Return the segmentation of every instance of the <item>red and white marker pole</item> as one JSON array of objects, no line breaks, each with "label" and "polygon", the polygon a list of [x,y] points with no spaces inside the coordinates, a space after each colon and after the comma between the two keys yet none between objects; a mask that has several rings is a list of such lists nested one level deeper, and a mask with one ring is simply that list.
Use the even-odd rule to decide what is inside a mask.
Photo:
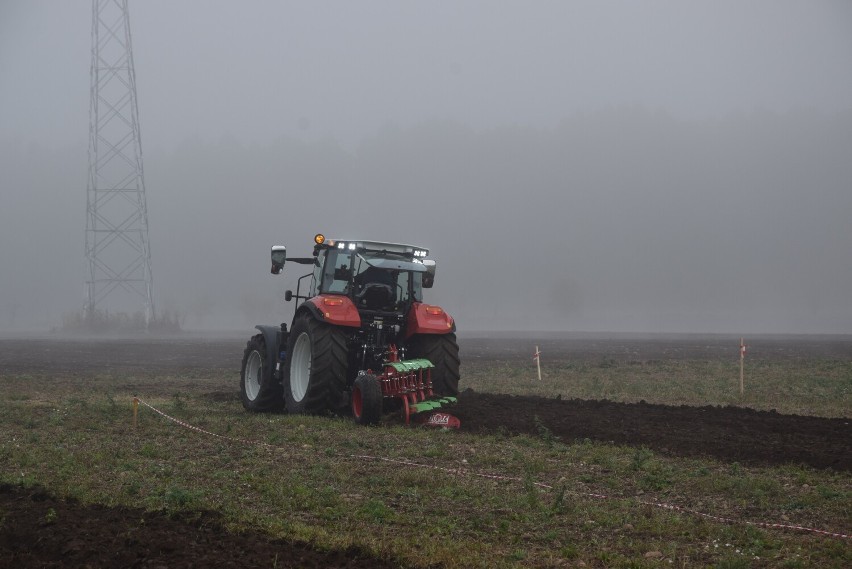
[{"label": "red and white marker pole", "polygon": [[538,379],[540,382],[542,378],[541,376],[540,357],[541,353],[538,346],[535,347],[535,352],[533,358],[536,362],[537,365]]},{"label": "red and white marker pole", "polygon": [[740,394],[743,395],[744,393],[744,360],[746,352],[747,347],[744,343],[744,339],[742,337],[740,340]]}]

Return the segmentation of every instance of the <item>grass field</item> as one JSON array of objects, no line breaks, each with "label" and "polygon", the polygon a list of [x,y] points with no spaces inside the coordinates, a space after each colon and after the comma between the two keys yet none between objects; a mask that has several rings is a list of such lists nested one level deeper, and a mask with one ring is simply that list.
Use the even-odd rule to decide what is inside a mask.
[{"label": "grass field", "polygon": [[[339,549],[355,544],[377,555],[411,567],[573,567],[852,567],[851,540],[805,532],[723,522],[650,505],[658,501],[736,520],[798,525],[845,533],[851,530],[852,478],[849,473],[792,466],[747,467],[734,463],[661,456],[648,449],[558,439],[542,424],[537,436],[430,431],[391,426],[361,429],[349,420],[245,413],[236,398],[236,379],[231,371],[188,373],[10,374],[0,374],[0,482],[42,486],[53,493],[92,503],[181,512],[203,510],[219,511],[232,531],[250,530],[310,542],[323,549]],[[597,363],[553,362],[540,385],[528,380],[530,367],[511,362],[465,362],[465,385],[476,390],[679,404],[739,404],[791,413],[849,416],[850,363],[841,361],[769,362],[751,367],[747,396],[741,400],[736,389],[738,366],[701,361],[665,361],[630,364],[603,360]],[[232,440],[199,433],[164,419],[142,405],[137,429],[132,426],[131,399],[133,394],[174,417]]]},{"label": "grass field", "polygon": [[688,359],[684,360],[630,361],[602,357],[593,361],[580,361],[559,358],[545,362],[539,382],[534,365],[521,365],[516,361],[465,361],[465,385],[481,391],[519,395],[557,396],[584,399],[606,399],[625,402],[645,401],[669,405],[725,405],[744,406],[762,410],[776,409],[779,413],[831,417],[843,417],[852,414],[852,361],[836,359],[799,359],[787,360],[747,358],[744,373],[744,394],[739,392],[739,363],[735,360]]}]

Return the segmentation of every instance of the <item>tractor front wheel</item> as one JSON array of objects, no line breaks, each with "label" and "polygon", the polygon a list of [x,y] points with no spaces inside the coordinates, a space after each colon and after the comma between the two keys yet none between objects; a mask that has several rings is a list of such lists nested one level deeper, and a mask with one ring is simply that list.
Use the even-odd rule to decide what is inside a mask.
[{"label": "tractor front wheel", "polygon": [[240,385],[242,403],[245,409],[253,412],[272,411],[280,410],[283,406],[282,386],[275,373],[274,363],[270,357],[262,335],[255,335],[247,343],[242,360]]},{"label": "tractor front wheel", "polygon": [[362,373],[356,379],[353,386],[352,395],[352,411],[356,423],[364,425],[371,425],[378,424],[381,417],[383,397],[380,385],[376,377],[370,374]]},{"label": "tractor front wheel", "polygon": [[347,406],[346,383],[348,356],[346,336],[338,327],[322,323],[307,314],[296,319],[289,334],[288,349],[289,362],[284,382],[284,397],[287,411],[291,413],[319,414],[328,411],[336,412]]},{"label": "tractor front wheel", "polygon": [[407,357],[428,359],[434,366],[431,371],[433,390],[437,395],[454,396],[458,394],[458,385],[460,377],[460,366],[459,349],[455,333],[446,334],[418,334],[412,337],[408,344],[409,350]]}]

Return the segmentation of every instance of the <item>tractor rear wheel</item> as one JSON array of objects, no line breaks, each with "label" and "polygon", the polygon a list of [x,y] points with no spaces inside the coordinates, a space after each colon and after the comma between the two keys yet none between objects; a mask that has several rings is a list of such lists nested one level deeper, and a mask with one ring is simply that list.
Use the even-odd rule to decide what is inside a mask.
[{"label": "tractor rear wheel", "polygon": [[364,425],[371,425],[378,424],[381,417],[382,409],[383,397],[380,385],[376,377],[370,374],[363,373],[358,376],[354,383],[352,393],[352,411],[356,423]]},{"label": "tractor rear wheel", "polygon": [[307,314],[296,319],[290,332],[287,351],[289,359],[284,382],[284,397],[287,411],[291,413],[319,414],[328,411],[337,412],[345,409],[349,402],[346,391],[347,387],[348,352],[346,335],[338,327],[322,323]]},{"label": "tractor rear wheel", "polygon": [[408,344],[409,348],[406,358],[424,358],[429,360],[434,366],[431,371],[433,390],[437,395],[452,396],[458,395],[458,385],[460,377],[460,365],[459,350],[455,333],[446,334],[419,334],[412,337]]},{"label": "tractor rear wheel", "polygon": [[274,363],[270,357],[262,335],[258,334],[252,337],[247,343],[242,360],[240,385],[242,403],[245,409],[254,412],[282,410],[284,403],[282,385],[276,376],[274,368]]}]

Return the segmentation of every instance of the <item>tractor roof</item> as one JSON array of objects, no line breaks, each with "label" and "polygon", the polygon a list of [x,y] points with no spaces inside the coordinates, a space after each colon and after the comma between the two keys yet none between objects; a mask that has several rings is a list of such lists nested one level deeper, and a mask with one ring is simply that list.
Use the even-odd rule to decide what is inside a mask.
[{"label": "tractor roof", "polygon": [[419,258],[426,257],[430,251],[426,248],[408,244],[392,243],[378,241],[358,240],[336,239],[328,239],[323,242],[330,248],[335,248],[353,250],[384,251],[394,253],[409,254]]}]

